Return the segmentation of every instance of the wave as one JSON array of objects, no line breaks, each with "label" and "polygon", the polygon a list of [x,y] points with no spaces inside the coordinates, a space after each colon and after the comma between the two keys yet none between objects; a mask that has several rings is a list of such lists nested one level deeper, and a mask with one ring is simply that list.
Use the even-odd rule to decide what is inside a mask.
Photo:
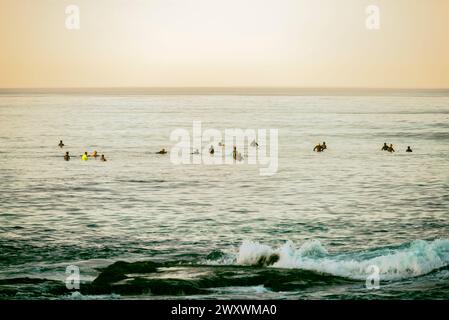
[{"label": "wave", "polygon": [[[119,260],[107,266],[97,268],[98,276],[92,281],[81,281],[79,293],[74,293],[66,288],[64,281],[39,278],[22,278],[0,279],[0,299],[43,298],[55,297],[78,300],[89,299],[119,299],[132,296],[149,296],[172,297],[176,296],[215,297],[276,297],[293,294],[297,297],[307,298],[320,296],[326,298],[365,298],[376,297],[376,292],[368,293],[365,287],[366,280],[373,272],[373,265],[377,266],[382,290],[378,292],[380,298],[442,298],[448,296],[447,285],[449,266],[449,238],[430,241],[419,240],[396,246],[377,248],[365,251],[341,253],[331,253],[317,240],[307,241],[297,248],[289,241],[277,248],[256,242],[248,241],[243,242],[235,253],[227,253],[220,251],[212,251],[202,262],[182,259],[149,261],[143,260],[128,262]],[[389,282],[402,279],[406,281]],[[407,278],[418,277],[411,281]]]},{"label": "wave", "polygon": [[124,183],[139,183],[148,184],[159,183],[163,183],[167,181],[160,179],[117,179],[116,181]]},{"label": "wave", "polygon": [[244,241],[239,248],[236,256],[228,255],[220,258],[217,264],[235,264],[245,266],[270,266],[276,268],[299,269],[329,274],[335,276],[358,280],[366,279],[367,276],[373,274],[377,269],[381,280],[397,280],[424,275],[436,270],[449,266],[449,239],[439,239],[432,241],[418,240],[396,247],[380,248],[363,252],[339,254],[330,254],[321,244],[318,240],[307,241],[297,249],[292,242],[288,241],[278,249],[256,242]]}]

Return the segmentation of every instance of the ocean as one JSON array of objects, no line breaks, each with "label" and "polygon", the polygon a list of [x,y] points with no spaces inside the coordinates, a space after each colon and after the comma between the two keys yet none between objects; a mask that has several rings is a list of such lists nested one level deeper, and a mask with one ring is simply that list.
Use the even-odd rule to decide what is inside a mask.
[{"label": "ocean", "polygon": [[[28,93],[12,92],[0,94],[0,299],[449,299],[449,95],[447,91],[425,93],[417,91],[375,93],[275,95],[251,94],[174,94],[112,93]],[[203,130],[214,129],[223,132],[229,128],[278,130],[278,168],[273,175],[260,175],[261,164],[173,164],[170,153],[176,142],[170,140],[171,133],[179,128],[192,132],[193,121],[200,121]],[[106,162],[91,158],[81,162],[80,154],[95,151],[106,156]],[[324,141],[328,147],[323,153],[313,152],[314,145]],[[393,144],[396,153],[380,151],[384,142]],[[69,162],[62,158],[67,150],[73,156]],[[170,150],[168,155],[155,154],[163,148]],[[58,147],[59,140],[64,140],[64,148]],[[412,153],[404,152],[411,145]]]}]

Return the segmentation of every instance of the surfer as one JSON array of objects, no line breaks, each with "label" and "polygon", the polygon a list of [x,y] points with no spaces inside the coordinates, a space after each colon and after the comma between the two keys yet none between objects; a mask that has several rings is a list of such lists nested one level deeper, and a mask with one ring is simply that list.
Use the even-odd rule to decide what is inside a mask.
[{"label": "surfer", "polygon": [[235,145],[233,148],[233,159],[236,160],[237,158],[237,150]]},{"label": "surfer", "polygon": [[61,139],[58,145],[61,149],[64,145],[63,141]]},{"label": "surfer", "polygon": [[323,148],[320,143],[314,147],[313,151],[320,152],[324,151],[323,150]]},{"label": "surfer", "polygon": [[381,149],[383,151],[388,151],[389,148],[388,147],[386,141]]},{"label": "surfer", "polygon": [[87,161],[88,159],[88,153],[86,152],[82,155],[81,159],[84,161]]},{"label": "surfer", "polygon": [[164,149],[166,148],[164,148],[158,152],[155,153],[157,154],[165,154],[168,152]]},{"label": "surfer", "polygon": [[326,150],[327,148],[326,144],[324,141],[322,145],[322,150]]},{"label": "surfer", "polygon": [[236,156],[236,159],[234,160],[241,161],[243,160],[243,157],[239,151]]},{"label": "surfer", "polygon": [[102,154],[100,160],[104,162],[107,161],[104,155],[105,154]]},{"label": "surfer", "polygon": [[209,152],[212,156],[214,153],[214,148],[212,144],[209,149]]},{"label": "surfer", "polygon": [[255,141],[257,140],[253,140],[250,145],[253,147],[258,147],[259,146],[257,142]]},{"label": "surfer", "polygon": [[406,152],[413,152],[410,146],[408,146],[406,150]]},{"label": "surfer", "polygon": [[70,160],[70,156],[68,150],[64,156],[64,160],[66,161],[69,161]]},{"label": "surfer", "polygon": [[96,150],[92,153],[91,157],[96,158],[98,155]]},{"label": "surfer", "polygon": [[393,153],[391,152],[395,152],[395,151],[392,144],[390,144],[390,146],[388,148],[388,152]]},{"label": "surfer", "polygon": [[198,149],[195,150],[195,151],[190,154],[194,155],[199,155],[200,154]]}]

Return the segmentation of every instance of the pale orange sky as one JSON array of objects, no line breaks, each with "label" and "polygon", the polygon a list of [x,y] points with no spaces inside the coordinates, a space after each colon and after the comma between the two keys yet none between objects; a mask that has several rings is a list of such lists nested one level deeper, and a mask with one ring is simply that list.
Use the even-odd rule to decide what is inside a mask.
[{"label": "pale orange sky", "polygon": [[[0,88],[57,87],[238,87],[340,87],[449,88],[449,0],[443,0],[69,0],[0,0]],[[65,7],[72,4],[80,7],[80,30],[67,30],[65,26]],[[368,30],[365,25],[366,17],[365,8],[372,3],[380,8],[380,30]]]}]

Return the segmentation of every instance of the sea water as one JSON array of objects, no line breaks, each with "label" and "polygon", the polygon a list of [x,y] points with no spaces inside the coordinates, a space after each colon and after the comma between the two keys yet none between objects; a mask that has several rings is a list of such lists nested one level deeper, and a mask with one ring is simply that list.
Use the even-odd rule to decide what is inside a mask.
[{"label": "sea water", "polygon": [[[249,95],[190,95],[10,93],[0,94],[0,299],[16,299],[217,298],[298,299],[398,298],[403,299],[449,298],[449,96],[447,92],[430,94],[408,93],[279,96]],[[278,130],[278,171],[270,176],[260,175],[260,167],[243,162],[239,165],[173,164],[169,155],[154,154],[162,148],[171,149],[170,133],[177,129],[192,130],[193,121],[201,121],[203,129],[225,130],[230,128]],[[80,282],[79,290],[70,290],[66,285],[68,266],[78,266]],[[106,156],[107,162],[93,159],[81,161],[80,154],[95,151]],[[378,288],[369,288],[367,280],[374,272],[379,282]],[[321,153],[312,152],[315,145],[325,141],[329,149]],[[395,154],[380,150],[384,142],[394,144]],[[72,155],[71,161],[63,161],[66,150]],[[407,146],[411,146],[413,153],[405,153]],[[58,148],[59,139],[66,145]]]}]

